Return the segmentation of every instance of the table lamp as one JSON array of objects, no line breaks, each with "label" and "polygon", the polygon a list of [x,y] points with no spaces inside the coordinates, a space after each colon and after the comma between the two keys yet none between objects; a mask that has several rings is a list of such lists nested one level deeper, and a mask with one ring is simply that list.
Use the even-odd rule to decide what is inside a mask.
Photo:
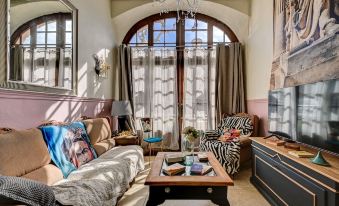
[{"label": "table lamp", "polygon": [[127,121],[129,119],[129,115],[131,115],[133,114],[131,106],[129,101],[114,101],[112,104],[112,110],[111,115],[114,117],[118,117],[118,132],[120,132],[123,130],[129,130],[134,132],[132,125]]}]

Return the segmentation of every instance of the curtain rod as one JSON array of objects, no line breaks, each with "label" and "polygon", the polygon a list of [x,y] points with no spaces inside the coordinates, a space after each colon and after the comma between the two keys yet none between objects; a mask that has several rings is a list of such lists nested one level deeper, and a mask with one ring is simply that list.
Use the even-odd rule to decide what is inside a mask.
[{"label": "curtain rod", "polygon": [[[151,48],[149,47],[156,48],[161,48],[165,47],[176,48],[199,48],[212,47],[217,46],[217,44],[213,45],[202,45],[199,47],[198,45],[190,46],[191,45],[185,46],[187,45],[183,46],[162,46],[164,45],[160,46],[150,46],[146,45],[148,46],[136,45],[132,45],[128,44],[128,46],[132,47]],[[225,44],[238,43],[236,42],[226,42],[222,43],[217,43],[220,44]]]}]

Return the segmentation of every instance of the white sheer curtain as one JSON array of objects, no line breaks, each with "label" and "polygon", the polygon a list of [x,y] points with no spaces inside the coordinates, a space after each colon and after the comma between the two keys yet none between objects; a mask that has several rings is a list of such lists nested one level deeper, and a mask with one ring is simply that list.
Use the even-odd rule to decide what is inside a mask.
[{"label": "white sheer curtain", "polygon": [[196,48],[191,48],[185,50],[185,54],[184,91],[184,115],[183,128],[188,126],[192,126],[199,130],[204,130],[202,131],[213,129],[215,128],[215,101],[216,69],[216,49]]},{"label": "white sheer curtain", "polygon": [[179,140],[178,129],[178,117],[177,98],[178,94],[177,89],[177,83],[176,48],[142,48],[132,48],[132,57],[133,83],[134,89],[133,93],[134,98],[135,118],[150,117],[153,119],[153,132],[155,136],[163,136],[163,148],[168,149],[175,150],[179,149],[178,138]]}]

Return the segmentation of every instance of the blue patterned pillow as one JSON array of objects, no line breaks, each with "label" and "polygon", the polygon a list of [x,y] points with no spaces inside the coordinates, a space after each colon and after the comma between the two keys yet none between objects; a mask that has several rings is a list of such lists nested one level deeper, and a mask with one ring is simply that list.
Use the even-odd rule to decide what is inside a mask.
[{"label": "blue patterned pillow", "polygon": [[63,174],[65,178],[73,171],[77,168],[86,163],[98,157],[95,152],[95,151],[90,143],[89,137],[86,131],[84,124],[81,122],[71,122],[73,123],[62,125],[52,125],[40,127],[49,151],[51,158],[57,166],[61,169]]}]

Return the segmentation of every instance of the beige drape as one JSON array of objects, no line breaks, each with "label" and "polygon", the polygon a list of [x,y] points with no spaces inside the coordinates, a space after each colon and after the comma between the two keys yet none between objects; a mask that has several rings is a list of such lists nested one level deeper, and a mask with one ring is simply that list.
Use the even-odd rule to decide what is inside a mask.
[{"label": "beige drape", "polygon": [[244,70],[242,50],[242,47],[240,43],[232,43],[227,45],[221,44],[217,45],[217,54],[216,75],[217,79],[216,88],[216,123],[219,123],[224,113],[229,114],[243,112],[245,112],[245,93]]},{"label": "beige drape", "polygon": [[130,101],[132,108],[133,106],[133,100],[132,96],[133,92],[132,77],[132,73],[131,52],[131,48],[125,45],[120,45],[118,52],[119,59],[118,60],[118,69],[119,75],[118,73],[119,81],[119,99],[117,100],[126,100]]}]

